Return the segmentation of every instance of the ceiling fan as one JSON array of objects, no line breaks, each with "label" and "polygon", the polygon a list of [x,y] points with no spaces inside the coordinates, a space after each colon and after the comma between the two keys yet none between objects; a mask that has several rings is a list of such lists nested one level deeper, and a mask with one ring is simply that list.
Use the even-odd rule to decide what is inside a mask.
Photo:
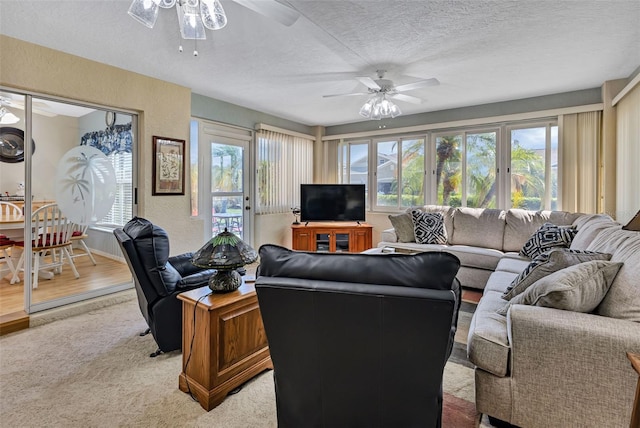
[{"label": "ceiling fan", "polygon": [[375,80],[369,77],[357,77],[355,78],[368,88],[367,92],[358,92],[337,94],[325,95],[323,97],[353,96],[360,95],[383,95],[390,98],[415,104],[421,104],[423,100],[414,96],[408,95],[401,93],[421,88],[439,85],[440,82],[435,78],[426,79],[411,83],[395,86],[391,80],[383,78],[387,70],[376,70],[378,79]]},{"label": "ceiling fan", "polygon": [[[25,110],[24,102],[17,99],[8,94],[0,93],[0,106],[4,106],[13,108],[21,110]],[[31,111],[37,114],[48,117],[54,117],[58,114],[49,111],[49,106],[43,102],[35,101],[33,104]]]}]

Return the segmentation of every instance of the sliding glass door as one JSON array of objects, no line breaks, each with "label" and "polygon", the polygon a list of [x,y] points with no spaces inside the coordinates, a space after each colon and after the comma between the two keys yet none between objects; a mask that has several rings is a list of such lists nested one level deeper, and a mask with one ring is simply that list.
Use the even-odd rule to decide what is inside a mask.
[{"label": "sliding glass door", "polygon": [[[127,112],[113,111],[103,107],[84,105],[5,90],[0,93],[0,101],[5,109],[20,119],[12,124],[2,124],[1,132],[19,134],[26,140],[31,139],[32,144],[24,150],[24,159],[14,162],[3,161],[0,173],[0,189],[6,199],[11,199],[21,207],[23,214],[20,231],[9,251],[14,271],[0,278],[0,301],[3,312],[24,310],[31,313],[131,288],[131,275],[112,232],[114,228],[123,226],[135,213],[135,173],[134,169],[136,116]],[[41,243],[50,231],[34,227],[34,220],[44,215],[40,208],[49,205],[57,205],[61,211],[57,220],[73,223],[74,235],[67,250],[53,249],[41,252],[33,250],[34,244]],[[40,267],[35,271],[36,258]],[[17,303],[17,295],[24,297]],[[53,266],[62,260],[62,266]],[[112,172],[105,175],[105,168]],[[79,213],[86,208],[86,215]]]}]

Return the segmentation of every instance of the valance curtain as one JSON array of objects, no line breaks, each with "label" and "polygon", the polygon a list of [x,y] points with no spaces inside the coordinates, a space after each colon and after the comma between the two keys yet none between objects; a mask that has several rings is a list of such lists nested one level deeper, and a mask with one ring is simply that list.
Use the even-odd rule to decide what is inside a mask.
[{"label": "valance curtain", "polygon": [[132,135],[131,131],[132,127],[131,123],[122,125],[115,125],[112,127],[100,131],[88,132],[81,137],[81,145],[87,145],[98,149],[108,156],[113,153],[132,153]]},{"label": "valance curtain", "polygon": [[292,207],[300,206],[300,184],[313,182],[313,140],[272,131],[262,130],[256,133],[257,145],[257,214],[270,214],[291,212]]},{"label": "valance curtain", "polygon": [[560,172],[561,176],[561,186],[562,210],[574,212],[595,213],[599,210],[598,202],[601,196],[600,181],[600,163],[602,115],[602,111],[595,111],[582,113],[563,115],[561,123],[562,135],[562,151]]}]

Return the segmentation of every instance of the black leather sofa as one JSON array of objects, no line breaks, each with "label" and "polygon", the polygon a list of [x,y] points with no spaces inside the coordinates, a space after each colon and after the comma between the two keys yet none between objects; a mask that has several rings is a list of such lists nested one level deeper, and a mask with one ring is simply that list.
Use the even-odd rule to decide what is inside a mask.
[{"label": "black leather sofa", "polygon": [[439,427],[441,423],[443,370],[453,345],[460,302],[460,286],[455,277],[461,262],[454,256],[440,251],[413,255],[392,254],[386,255],[310,253],[292,251],[272,244],[260,247],[260,265],[257,272],[256,289],[274,368],[278,427],[332,427]]},{"label": "black leather sofa", "polygon": [[169,239],[165,230],[146,219],[134,216],[123,228],[115,229],[114,234],[123,252],[125,258],[132,273],[140,309],[158,346],[158,350],[150,356],[182,348],[182,302],[175,297],[182,292],[207,285],[209,278],[216,271],[199,268],[191,263],[192,252],[170,257]]}]

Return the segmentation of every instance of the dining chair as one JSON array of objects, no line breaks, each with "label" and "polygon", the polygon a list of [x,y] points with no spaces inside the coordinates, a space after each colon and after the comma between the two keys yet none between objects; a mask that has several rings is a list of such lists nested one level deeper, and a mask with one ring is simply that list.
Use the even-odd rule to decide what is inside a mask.
[{"label": "dining chair", "polygon": [[[13,247],[14,241],[8,238],[6,235],[0,234],[0,264],[6,264],[9,272],[13,276],[15,269],[9,250]],[[5,201],[0,201],[0,218],[6,217],[6,218],[22,216],[22,210],[18,205]]]},{"label": "dining chair", "polygon": [[22,215],[22,208],[17,205],[10,202],[4,201],[0,201],[0,217],[7,217],[18,216]]},{"label": "dining chair", "polygon": [[[33,289],[37,288],[39,273],[42,270],[54,269],[54,273],[60,273],[65,260],[69,265],[75,277],[80,278],[70,253],[72,243],[71,238],[73,230],[73,223],[64,216],[57,204],[48,204],[34,211],[31,217],[32,226],[33,280]],[[22,248],[22,253],[15,268],[11,282],[13,284],[20,281],[19,272],[24,272],[25,255],[24,248],[24,241],[14,243],[15,247]],[[56,250],[62,250],[59,258]],[[45,259],[46,255],[50,259]]]},{"label": "dining chair", "polygon": [[[15,271],[15,269],[11,255],[9,251],[13,246],[15,242],[3,235],[0,235],[0,264],[6,264],[8,269],[8,274],[11,274],[12,278]],[[0,274],[0,277],[3,277],[7,275]]]},{"label": "dining chair", "polygon": [[83,252],[75,252],[73,245],[70,249],[70,253],[72,258],[82,257],[83,256],[88,256],[94,266],[97,264],[89,248],[84,240],[88,238],[87,232],[88,228],[88,225],[80,225],[74,223],[72,226],[72,232],[71,239],[72,243],[76,243],[82,248]]}]

